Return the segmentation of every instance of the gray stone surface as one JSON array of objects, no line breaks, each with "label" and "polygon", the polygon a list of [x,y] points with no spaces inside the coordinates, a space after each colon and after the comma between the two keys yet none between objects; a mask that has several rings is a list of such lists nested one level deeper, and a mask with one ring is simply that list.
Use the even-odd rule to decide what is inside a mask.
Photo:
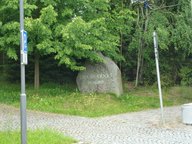
[{"label": "gray stone surface", "polygon": [[[28,129],[47,128],[58,130],[64,134],[72,137],[79,140],[79,144],[192,144],[192,126],[182,124],[181,119],[181,107],[172,107],[164,109],[165,119],[165,124],[163,127],[160,123],[160,109],[139,112],[129,113],[110,116],[98,118],[88,118],[72,116],[68,116],[56,114],[44,113],[40,112],[28,111]],[[20,123],[19,109],[3,105],[0,105],[0,131],[9,130],[19,129]]]},{"label": "gray stone surface", "polygon": [[104,60],[104,63],[96,63],[98,64],[89,63],[85,64],[86,70],[79,72],[78,76],[77,77],[77,83],[78,87],[81,92],[90,93],[96,92],[97,93],[113,93],[119,96],[123,93],[122,82],[121,73],[118,67],[110,58],[103,56],[102,56]]}]

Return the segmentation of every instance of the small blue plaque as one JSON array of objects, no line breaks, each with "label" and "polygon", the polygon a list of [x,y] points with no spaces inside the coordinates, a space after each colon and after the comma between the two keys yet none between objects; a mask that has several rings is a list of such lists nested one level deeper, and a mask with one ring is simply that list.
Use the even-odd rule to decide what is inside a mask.
[{"label": "small blue plaque", "polygon": [[23,52],[27,54],[28,49],[27,42],[27,32],[25,31],[22,32],[23,38]]},{"label": "small blue plaque", "polygon": [[27,55],[28,49],[27,42],[28,44],[27,39],[27,32],[23,30],[21,32],[22,39],[21,42],[22,42],[21,47],[22,45],[21,56],[21,64],[27,65],[28,63],[28,57],[27,59],[28,55],[27,57],[28,53]]}]

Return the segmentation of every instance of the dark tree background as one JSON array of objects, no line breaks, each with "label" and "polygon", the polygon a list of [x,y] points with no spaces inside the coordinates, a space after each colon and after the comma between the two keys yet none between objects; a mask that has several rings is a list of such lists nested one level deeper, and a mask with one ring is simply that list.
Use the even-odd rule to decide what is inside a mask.
[{"label": "dark tree background", "polygon": [[[65,83],[75,83],[77,72],[84,69],[83,65],[85,61],[101,62],[102,60],[98,54],[100,52],[107,56],[111,57],[119,66],[122,72],[124,81],[131,81],[135,82],[135,86],[152,84],[156,82],[156,73],[154,55],[152,33],[156,26],[159,42],[159,50],[161,77],[164,86],[169,86],[177,84],[186,85],[192,85],[192,4],[191,0],[150,0],[146,3],[137,3],[131,4],[130,0],[64,0],[48,0],[44,1],[34,0],[28,0],[25,4],[25,27],[28,32],[29,38],[29,64],[26,68],[26,72],[27,82],[34,83],[34,87],[38,88],[41,83],[53,82],[62,84]],[[0,80],[5,81],[20,82],[19,47],[19,9],[18,0],[0,0],[0,54]]]}]

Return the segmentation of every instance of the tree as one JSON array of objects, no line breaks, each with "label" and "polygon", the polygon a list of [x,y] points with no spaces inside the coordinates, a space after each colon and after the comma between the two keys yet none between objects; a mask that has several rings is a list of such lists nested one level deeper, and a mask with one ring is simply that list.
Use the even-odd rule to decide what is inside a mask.
[{"label": "tree", "polygon": [[[53,26],[57,20],[56,17],[57,17],[57,13],[55,11],[53,6],[49,5],[50,6],[45,6],[45,7],[39,10],[40,9],[34,9],[36,10],[32,13],[31,17],[28,17],[27,16],[25,26],[26,24],[26,28],[29,34],[29,48],[32,53],[33,51],[34,59],[34,65],[35,63],[34,70],[34,86],[36,90],[37,88],[38,90],[40,81],[39,78],[40,77],[39,70],[39,65],[40,57],[43,55],[47,55],[56,52],[54,46],[53,42],[54,42],[53,38],[53,34],[52,30]],[[36,11],[40,11],[40,13],[39,17],[35,14],[34,13],[38,12]]]},{"label": "tree", "polygon": [[[39,88],[39,60],[41,55],[45,55],[56,52],[55,51],[53,47],[53,32],[52,34],[53,25],[56,21],[57,19],[56,18],[57,14],[54,10],[54,6],[50,5],[53,1],[49,1],[50,3],[46,2],[34,1],[25,1],[24,8],[25,6],[25,28],[28,32],[29,40],[29,55],[34,55],[34,64],[35,62],[34,71],[34,86],[35,88]],[[12,1],[8,1],[5,0],[1,1],[0,13],[2,16],[0,20],[2,24],[1,29],[0,36],[0,48],[4,51],[5,51],[9,58],[11,58],[15,60],[18,60],[19,50],[19,40],[20,36],[19,27],[19,8],[18,1],[16,0]]]},{"label": "tree", "polygon": [[1,13],[0,22],[0,50],[5,52],[8,56],[10,58],[17,60],[18,58],[17,53],[16,55],[16,50],[19,46],[19,24],[17,19],[19,14],[19,13],[15,11],[18,9],[18,3],[16,0],[12,1],[10,1],[2,0],[0,3],[0,15]]},{"label": "tree", "polygon": [[[117,62],[121,68],[125,77],[129,80],[136,79],[136,85],[147,83],[152,84],[155,80],[155,70],[152,33],[156,26],[159,38],[160,63],[162,78],[167,83],[175,84],[174,83],[189,79],[191,68],[190,62],[192,47],[191,41],[192,37],[192,13],[190,0],[185,1],[179,0],[164,0],[156,1],[150,0],[149,6],[144,3],[137,3],[130,6],[130,1],[118,0],[80,0],[76,1],[70,0],[29,0],[25,2],[25,27],[28,32],[29,40],[29,58],[34,57],[34,81],[35,88],[39,88],[40,74],[40,61],[49,56],[56,59],[60,64],[65,65],[72,70],[77,71],[85,69],[83,65],[85,61],[101,62],[102,60],[99,53],[109,56]],[[0,51],[7,55],[10,59],[18,60],[18,56],[20,52],[19,43],[19,15],[18,0],[7,1],[3,0],[0,3]]]},{"label": "tree", "polygon": [[[77,2],[69,0],[64,1],[60,0],[52,0],[46,1],[30,0],[25,2],[25,27],[28,32],[29,40],[29,55],[34,56],[34,61],[35,65],[34,69],[34,87],[37,88],[39,87],[39,63],[41,56],[45,55],[54,54],[57,56],[55,58],[59,60],[61,64],[65,64],[70,68],[74,70],[80,70],[84,69],[81,62],[85,60],[96,61],[102,61],[98,53],[102,52],[103,53],[117,60],[117,61],[122,59],[122,56],[119,55],[119,36],[112,33],[109,27],[109,22],[108,20],[110,16],[109,10],[110,8],[110,3],[106,0],[96,0],[92,1],[86,0],[77,1]],[[4,47],[8,45],[11,47],[7,51],[8,56],[16,60],[18,59],[19,43],[19,39],[18,6],[16,1],[9,2],[5,0],[1,2],[2,6],[1,13],[5,14],[6,10],[17,14],[18,15],[8,20],[3,18],[3,29],[1,35],[2,41],[0,45],[5,51]],[[15,33],[12,31],[15,30]]]},{"label": "tree", "polygon": [[[150,4],[150,8],[146,10],[143,3],[138,5],[136,9],[138,16],[137,22],[135,25],[135,30],[133,34],[133,38],[129,46],[130,55],[136,55],[133,53],[137,52],[138,54],[136,78],[136,87],[140,83],[146,79],[149,83],[154,83],[154,76],[155,72],[152,67],[154,67],[153,58],[153,48],[152,33],[155,26],[157,29],[159,40],[160,61],[162,73],[162,78],[165,83],[175,83],[178,79],[178,74],[183,62],[186,60],[186,56],[189,56],[191,48],[190,44],[191,34],[191,26],[186,18],[190,13],[186,14],[187,9],[189,10],[189,1],[156,1]],[[138,50],[134,49],[138,47]]]}]

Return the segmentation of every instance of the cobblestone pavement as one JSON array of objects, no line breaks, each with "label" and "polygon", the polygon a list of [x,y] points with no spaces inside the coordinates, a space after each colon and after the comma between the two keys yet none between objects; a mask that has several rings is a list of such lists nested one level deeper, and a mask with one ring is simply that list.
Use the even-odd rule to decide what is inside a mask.
[{"label": "cobblestone pavement", "polygon": [[[192,144],[192,125],[185,125],[181,123],[181,107],[171,107],[169,108],[165,108],[165,124],[163,127],[160,123],[160,110],[150,110],[139,112],[129,113],[112,116],[97,118],[87,118],[46,113],[30,111],[28,111],[28,129],[45,128],[50,128],[55,129],[67,135],[79,140],[79,144]],[[19,110],[10,106],[0,105],[0,130],[4,130],[8,129],[10,130],[19,129],[20,125]]]}]

